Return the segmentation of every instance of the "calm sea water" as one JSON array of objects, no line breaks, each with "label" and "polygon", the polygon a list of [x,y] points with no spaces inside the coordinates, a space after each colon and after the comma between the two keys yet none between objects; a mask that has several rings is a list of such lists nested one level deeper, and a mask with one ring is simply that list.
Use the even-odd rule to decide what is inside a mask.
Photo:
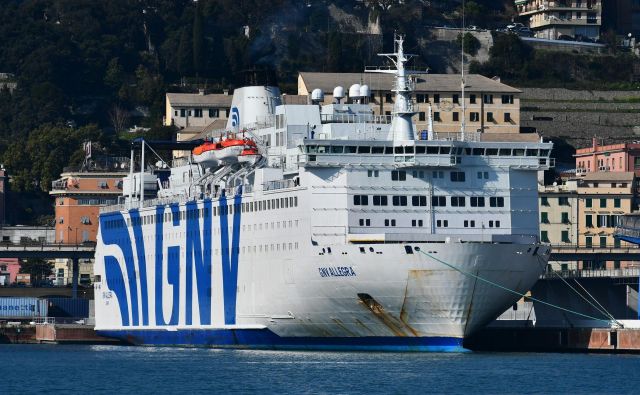
[{"label": "calm sea water", "polygon": [[123,347],[116,346],[0,345],[0,365],[3,373],[0,382],[0,394],[35,392],[133,394],[160,393],[251,393],[342,394],[503,393],[640,393],[640,356],[632,355],[464,353],[457,354],[328,353]]}]

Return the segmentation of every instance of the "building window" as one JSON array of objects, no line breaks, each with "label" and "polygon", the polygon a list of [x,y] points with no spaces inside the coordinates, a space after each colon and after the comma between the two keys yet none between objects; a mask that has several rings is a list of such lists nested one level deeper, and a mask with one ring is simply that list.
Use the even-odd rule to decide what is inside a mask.
[{"label": "building window", "polygon": [[388,103],[393,103],[393,101],[392,94],[388,93],[386,94],[385,95],[385,102]]},{"label": "building window", "polygon": [[434,112],[433,115],[433,120],[436,122],[441,122],[440,112]]},{"label": "building window", "polygon": [[218,118],[219,116],[219,111],[220,110],[211,108],[208,110],[208,114],[209,118]]},{"label": "building window", "polygon": [[607,199],[603,198],[601,198],[600,201],[600,208],[606,208],[607,206]]},{"label": "building window", "polygon": [[502,95],[502,104],[513,104],[514,102],[514,96],[512,95]]},{"label": "building window", "polygon": [[586,198],[585,201],[585,207],[590,208],[592,208],[592,199],[590,198]]},{"label": "building window", "polygon": [[547,212],[541,212],[541,223],[547,224],[549,223],[548,214]]},{"label": "building window", "polygon": [[185,116],[186,118],[186,110],[184,109],[180,109],[180,117],[184,118]]},{"label": "building window", "polygon": [[603,248],[607,247],[607,237],[605,236],[601,236],[599,239],[600,243],[599,243],[601,248]]},{"label": "building window", "polygon": [[586,215],[585,219],[586,225],[586,227],[591,228],[593,227],[593,220],[592,215]]},{"label": "building window", "polygon": [[459,120],[459,113],[457,112],[453,112],[452,114],[452,118],[453,122],[458,122]]},{"label": "building window", "polygon": [[510,122],[512,121],[511,116],[511,114],[509,113],[504,113],[504,122]]},{"label": "building window", "polygon": [[487,121],[490,122],[495,122],[495,120],[492,112],[488,112],[487,115]]},{"label": "building window", "polygon": [[548,232],[546,231],[541,231],[541,241],[544,242],[549,243],[548,234]]},{"label": "building window", "polygon": [[614,247],[616,248],[620,248],[621,246],[621,240],[618,238],[614,238]]},{"label": "building window", "polygon": [[454,94],[452,97],[452,99],[453,103],[458,104],[459,104],[459,96],[458,94]]},{"label": "building window", "polygon": [[541,205],[544,206],[549,206],[548,197],[543,197],[539,198],[541,199]]},{"label": "building window", "polygon": [[566,243],[570,243],[569,235],[569,231],[562,231],[561,234],[561,238],[562,242]]},{"label": "building window", "polygon": [[619,198],[614,198],[614,208],[621,208],[621,199]]},{"label": "building window", "polygon": [[450,174],[450,178],[452,182],[465,182],[465,172],[458,172],[452,171]]},{"label": "building window", "polygon": [[562,213],[561,214],[561,220],[563,224],[570,224],[569,215],[569,213],[564,212]]},{"label": "building window", "polygon": [[[587,236],[586,238],[585,236],[585,246],[588,247],[592,247],[592,238],[591,236]],[[564,231],[563,232],[564,234]]]},{"label": "building window", "polygon": [[568,197],[559,197],[558,200],[558,204],[562,206],[569,206],[569,202]]},{"label": "building window", "polygon": [[418,113],[419,117],[419,121],[424,121],[426,120],[426,116],[425,112],[420,112]]},{"label": "building window", "polygon": [[202,118],[203,114],[202,109],[194,109],[194,117],[198,118]]},{"label": "building window", "polygon": [[470,115],[470,121],[473,122],[478,122],[480,121],[480,117],[478,112],[471,112]]},{"label": "building window", "polygon": [[477,98],[478,97],[474,94],[471,94],[469,97],[470,104],[476,104]]},{"label": "building window", "polygon": [[416,94],[416,102],[421,103],[427,103],[428,101],[428,95],[422,94]]},{"label": "building window", "polygon": [[406,171],[402,170],[400,170],[398,171],[395,170],[391,172],[391,177],[392,181],[405,181],[406,179]]},{"label": "building window", "polygon": [[436,103],[440,103],[440,95],[438,94],[434,94],[433,99],[435,104]]},{"label": "building window", "polygon": [[483,102],[486,104],[493,104],[493,95],[489,94],[485,94],[483,97]]}]

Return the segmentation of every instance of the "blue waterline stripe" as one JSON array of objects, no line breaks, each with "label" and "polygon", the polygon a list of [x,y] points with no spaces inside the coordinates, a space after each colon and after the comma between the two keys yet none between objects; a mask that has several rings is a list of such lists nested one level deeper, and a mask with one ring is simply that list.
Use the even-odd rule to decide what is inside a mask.
[{"label": "blue waterline stripe", "polygon": [[99,335],[122,340],[137,345],[170,346],[191,346],[229,348],[271,349],[304,350],[369,351],[463,352],[468,350],[463,348],[462,338],[446,337],[281,337],[266,329],[242,329],[238,330],[212,329],[183,329],[175,331],[142,329],[144,330],[115,330],[97,331]]}]

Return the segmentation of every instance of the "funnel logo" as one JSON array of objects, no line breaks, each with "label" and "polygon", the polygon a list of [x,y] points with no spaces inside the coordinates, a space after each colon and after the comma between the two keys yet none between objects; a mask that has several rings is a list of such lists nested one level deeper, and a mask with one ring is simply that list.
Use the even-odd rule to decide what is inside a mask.
[{"label": "funnel logo", "polygon": [[231,110],[231,125],[235,127],[240,125],[240,117],[239,110],[237,107],[233,107]]}]

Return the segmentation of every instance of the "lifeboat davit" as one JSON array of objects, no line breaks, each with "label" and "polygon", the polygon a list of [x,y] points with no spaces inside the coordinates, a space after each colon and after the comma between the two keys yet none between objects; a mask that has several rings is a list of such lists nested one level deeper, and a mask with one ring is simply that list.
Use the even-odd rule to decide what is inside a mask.
[{"label": "lifeboat davit", "polygon": [[205,141],[202,145],[195,147],[192,152],[194,160],[194,162],[202,165],[206,168],[211,168],[218,167],[220,163],[219,159],[217,158],[216,151],[221,148],[219,143],[211,141]]},{"label": "lifeboat davit", "polygon": [[254,147],[249,147],[251,148],[245,148],[241,153],[238,158],[238,162],[243,163],[247,163],[251,165],[255,164],[258,160],[260,156],[258,149]]}]

